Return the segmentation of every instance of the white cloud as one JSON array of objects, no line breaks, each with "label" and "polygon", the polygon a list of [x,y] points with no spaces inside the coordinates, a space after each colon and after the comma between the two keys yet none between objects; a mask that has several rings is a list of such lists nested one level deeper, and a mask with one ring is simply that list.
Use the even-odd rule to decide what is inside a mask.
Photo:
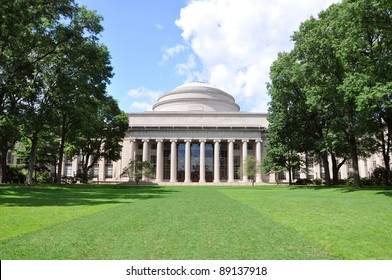
[{"label": "white cloud", "polygon": [[[181,9],[180,17],[175,24],[182,29],[182,37],[197,57],[188,56],[188,62],[177,65],[176,70],[178,74],[186,76],[187,80],[197,77],[204,77],[209,83],[222,89],[233,95],[242,106],[242,110],[251,111],[256,109],[266,111],[269,98],[267,95],[266,84],[269,80],[269,69],[272,62],[276,59],[278,52],[289,51],[293,45],[289,38],[299,27],[300,23],[306,20],[312,15],[316,16],[319,12],[338,0],[303,0],[299,1],[285,0],[266,1],[258,0],[243,0],[239,1],[225,0],[193,0],[185,8]],[[202,66],[202,71],[196,67],[196,57]]]},{"label": "white cloud", "polygon": [[164,26],[160,24],[155,24],[155,27],[158,29],[164,29]]},{"label": "white cloud", "polygon": [[162,62],[159,64],[162,64],[171,58],[178,54],[182,52],[186,49],[186,46],[184,45],[179,44],[175,46],[170,48],[166,48],[164,49],[164,53],[162,57]]},{"label": "white cloud", "polygon": [[127,92],[127,96],[131,98],[132,100],[130,107],[131,111],[134,112],[147,111],[151,111],[153,106],[163,92],[159,91],[151,90],[144,87],[141,87],[137,88],[131,89]]}]

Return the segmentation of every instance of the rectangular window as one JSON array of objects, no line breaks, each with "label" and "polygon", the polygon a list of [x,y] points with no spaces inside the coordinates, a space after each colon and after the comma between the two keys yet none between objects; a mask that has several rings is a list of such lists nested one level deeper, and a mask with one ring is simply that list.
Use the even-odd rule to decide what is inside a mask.
[{"label": "rectangular window", "polygon": [[111,160],[106,160],[105,163],[105,178],[113,178],[113,165]]},{"label": "rectangular window", "polygon": [[234,178],[235,180],[239,180],[240,178],[239,170],[241,165],[241,159],[240,161],[241,157],[239,156],[234,156]]},{"label": "rectangular window", "polygon": [[152,171],[155,173],[156,173],[156,169],[157,157],[156,155],[151,155],[150,159],[151,158],[152,167]]},{"label": "rectangular window", "polygon": [[286,173],[284,172],[279,172],[278,175],[278,179],[281,180],[285,180],[286,178]]},{"label": "rectangular window", "polygon": [[72,171],[72,159],[67,158],[66,160],[65,167],[65,176],[67,177],[71,177],[73,176]]},{"label": "rectangular window", "polygon": [[96,162],[93,166],[93,178],[98,178],[99,176],[99,164],[97,163]]}]

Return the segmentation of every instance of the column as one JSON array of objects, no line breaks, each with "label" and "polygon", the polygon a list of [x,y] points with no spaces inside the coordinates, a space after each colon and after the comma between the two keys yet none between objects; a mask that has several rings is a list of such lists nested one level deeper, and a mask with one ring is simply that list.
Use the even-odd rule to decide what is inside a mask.
[{"label": "column", "polygon": [[[145,161],[149,161],[148,154],[149,156],[149,141],[150,140],[146,139],[141,140],[143,141],[143,150],[142,159],[143,163]],[[143,173],[142,180],[144,181],[148,180],[147,179]]]},{"label": "column", "polygon": [[204,183],[206,182],[205,177],[205,146],[206,140],[200,140],[200,170],[199,179],[199,183]]},{"label": "column", "polygon": [[260,139],[257,139],[256,142],[256,169],[257,167],[256,176],[256,183],[262,183],[261,168],[261,143],[264,141]]},{"label": "column", "polygon": [[135,139],[131,139],[130,142],[130,161],[134,161],[135,159],[135,144],[136,140]]},{"label": "column", "polygon": [[171,152],[170,171],[170,182],[173,183],[177,182],[177,140],[170,140],[171,142]]},{"label": "column", "polygon": [[184,183],[190,183],[191,181],[191,140],[185,140],[185,174]]},{"label": "column", "polygon": [[157,141],[156,139],[157,145],[157,159],[156,166],[156,178],[155,182],[157,183],[161,183],[163,180],[163,141],[162,139],[158,139]]},{"label": "column", "polygon": [[220,151],[219,153],[220,145],[220,140],[214,140],[214,183],[219,183],[220,181]]},{"label": "column", "polygon": [[243,146],[242,144],[242,149],[243,167],[243,176],[242,181],[244,182],[248,182],[248,177],[246,167],[246,161],[248,152],[247,148],[248,142],[248,140],[242,140]]},{"label": "column", "polygon": [[234,141],[236,140],[231,139],[229,140],[228,141],[228,183],[230,183],[234,182]]}]

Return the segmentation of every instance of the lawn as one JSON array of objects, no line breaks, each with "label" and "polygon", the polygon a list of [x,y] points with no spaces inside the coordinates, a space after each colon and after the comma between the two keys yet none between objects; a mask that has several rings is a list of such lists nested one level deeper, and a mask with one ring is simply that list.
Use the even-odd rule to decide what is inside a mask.
[{"label": "lawn", "polygon": [[273,259],[392,259],[392,191],[379,189],[367,190],[355,190],[347,188],[324,188],[275,186],[261,187],[172,187],[112,185],[70,186],[61,187],[51,186],[22,187],[2,185],[0,189],[0,259]]}]

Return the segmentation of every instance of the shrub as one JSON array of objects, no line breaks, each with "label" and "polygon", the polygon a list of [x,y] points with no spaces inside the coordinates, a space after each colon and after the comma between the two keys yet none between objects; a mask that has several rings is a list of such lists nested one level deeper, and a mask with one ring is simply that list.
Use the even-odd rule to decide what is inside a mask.
[{"label": "shrub", "polygon": [[7,165],[6,168],[6,176],[5,181],[9,183],[17,183],[21,184],[25,182],[26,178],[26,176],[24,170],[25,165]]},{"label": "shrub", "polygon": [[361,182],[362,186],[371,186],[376,185],[375,180],[372,178],[361,178]]},{"label": "shrub", "polygon": [[313,180],[313,184],[316,185],[321,185],[322,183],[322,179],[318,178],[317,178]]},{"label": "shrub", "polygon": [[312,184],[312,181],[310,179],[302,178],[298,178],[295,183],[295,185],[305,185]]},{"label": "shrub", "polygon": [[[386,185],[387,183],[387,171],[385,167],[380,167],[382,166],[375,168],[373,172],[371,177],[373,178],[374,182],[374,184],[379,185]],[[392,177],[392,174],[390,174],[390,177]]]},{"label": "shrub", "polygon": [[350,187],[354,186],[354,178],[351,177],[346,179],[346,185],[348,186],[352,186]]}]

